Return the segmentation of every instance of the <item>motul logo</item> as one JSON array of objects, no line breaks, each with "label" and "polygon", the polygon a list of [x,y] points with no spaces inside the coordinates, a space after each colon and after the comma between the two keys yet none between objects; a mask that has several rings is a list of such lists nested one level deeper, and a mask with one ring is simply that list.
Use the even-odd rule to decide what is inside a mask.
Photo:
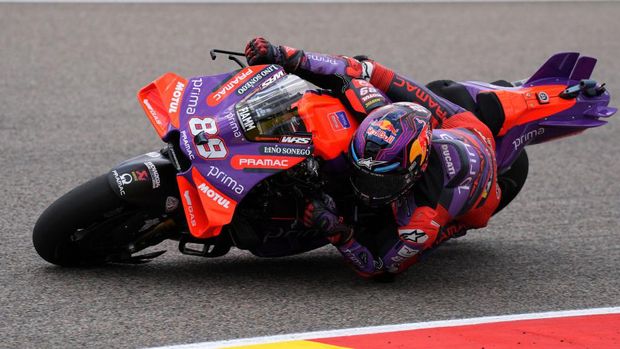
[{"label": "motul logo", "polygon": [[209,198],[215,202],[219,205],[225,208],[229,208],[230,203],[231,202],[220,195],[220,194],[216,192],[204,183],[203,183],[198,186],[198,189],[202,191]]},{"label": "motul logo", "polygon": [[176,86],[172,96],[168,113],[175,113],[178,111],[178,107],[180,99],[181,95],[182,96],[185,85],[183,82],[179,81]]}]

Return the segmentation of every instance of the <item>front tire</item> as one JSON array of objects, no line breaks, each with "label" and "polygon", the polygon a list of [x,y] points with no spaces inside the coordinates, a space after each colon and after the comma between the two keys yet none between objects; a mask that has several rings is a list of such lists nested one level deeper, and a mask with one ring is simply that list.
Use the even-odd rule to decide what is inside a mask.
[{"label": "front tire", "polygon": [[133,209],[116,195],[109,186],[106,175],[101,175],[75,188],[58,199],[44,211],[35,224],[33,231],[33,243],[36,250],[41,257],[50,263],[62,266],[96,265],[109,261],[111,253],[118,252],[119,243],[117,237],[108,235],[118,231],[118,226],[128,228],[126,222],[136,215],[137,211]]}]

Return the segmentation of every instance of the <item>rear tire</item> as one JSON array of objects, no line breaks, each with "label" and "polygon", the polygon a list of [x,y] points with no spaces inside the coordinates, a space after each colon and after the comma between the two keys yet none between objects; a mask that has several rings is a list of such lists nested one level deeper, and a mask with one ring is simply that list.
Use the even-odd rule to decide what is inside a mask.
[{"label": "rear tire", "polygon": [[58,265],[65,266],[94,265],[106,262],[108,256],[99,249],[94,248],[92,239],[86,243],[76,236],[80,234],[87,234],[89,230],[109,222],[119,225],[118,218],[123,219],[123,215],[128,218],[127,213],[128,205],[113,192],[108,183],[106,174],[91,180],[75,188],[58,199],[44,211],[35,224],[33,231],[33,244],[39,255],[48,262]]}]

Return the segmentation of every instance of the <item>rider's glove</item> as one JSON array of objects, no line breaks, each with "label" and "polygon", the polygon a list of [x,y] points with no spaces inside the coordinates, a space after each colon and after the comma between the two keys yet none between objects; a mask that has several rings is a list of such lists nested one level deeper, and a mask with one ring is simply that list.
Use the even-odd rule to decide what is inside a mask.
[{"label": "rider's glove", "polygon": [[342,218],[337,215],[336,205],[331,197],[326,194],[322,194],[320,198],[311,200],[306,207],[304,214],[304,225],[307,227],[315,227],[320,229],[331,243],[338,246],[345,243],[351,239],[352,235],[352,229],[346,225],[342,223]]},{"label": "rider's glove", "polygon": [[282,66],[287,72],[292,73],[296,72],[304,58],[304,51],[284,46],[277,46],[272,44],[264,38],[258,37],[253,39],[246,45],[245,54],[247,61],[249,65],[272,64],[277,64]]},{"label": "rider's glove", "polygon": [[270,64],[272,63],[281,64],[281,53],[279,47],[273,45],[268,41],[264,38],[258,37],[249,41],[245,49],[245,54],[247,61],[249,65]]}]

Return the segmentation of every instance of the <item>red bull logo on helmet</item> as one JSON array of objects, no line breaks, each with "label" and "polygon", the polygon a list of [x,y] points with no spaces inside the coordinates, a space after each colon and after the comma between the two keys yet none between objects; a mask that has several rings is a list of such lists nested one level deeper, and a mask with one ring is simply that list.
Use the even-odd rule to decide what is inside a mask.
[{"label": "red bull logo on helmet", "polygon": [[388,120],[379,120],[372,123],[368,129],[367,132],[368,135],[376,137],[385,142],[389,144],[392,144],[398,134],[398,130],[394,126],[392,122]]}]

